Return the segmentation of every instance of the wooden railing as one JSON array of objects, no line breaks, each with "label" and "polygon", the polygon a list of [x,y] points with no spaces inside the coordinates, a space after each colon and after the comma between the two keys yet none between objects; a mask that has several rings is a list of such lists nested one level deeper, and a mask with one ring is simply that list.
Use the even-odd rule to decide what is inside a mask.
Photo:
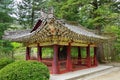
[{"label": "wooden railing", "polygon": [[84,58],[79,59],[77,58],[72,58],[72,63],[75,64],[87,65],[89,62],[91,66],[95,64],[95,62],[94,64],[95,58],[94,57],[90,57],[90,59]]}]

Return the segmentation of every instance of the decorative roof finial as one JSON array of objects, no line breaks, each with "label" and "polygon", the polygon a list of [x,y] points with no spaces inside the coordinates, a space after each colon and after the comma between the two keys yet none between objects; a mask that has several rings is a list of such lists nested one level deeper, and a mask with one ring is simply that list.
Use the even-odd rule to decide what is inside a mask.
[{"label": "decorative roof finial", "polygon": [[43,9],[40,10],[41,17],[42,19],[46,19],[48,14],[43,11]]},{"label": "decorative roof finial", "polygon": [[48,14],[48,18],[53,18],[54,16],[54,8],[52,6],[49,10]]},{"label": "decorative roof finial", "polygon": [[49,10],[52,15],[54,12],[54,8],[52,7],[51,6],[50,10]]},{"label": "decorative roof finial", "polygon": [[54,16],[54,10],[52,6],[51,8],[49,8],[48,12],[45,12],[42,8],[40,12],[42,18],[44,19],[49,18],[53,18]]}]

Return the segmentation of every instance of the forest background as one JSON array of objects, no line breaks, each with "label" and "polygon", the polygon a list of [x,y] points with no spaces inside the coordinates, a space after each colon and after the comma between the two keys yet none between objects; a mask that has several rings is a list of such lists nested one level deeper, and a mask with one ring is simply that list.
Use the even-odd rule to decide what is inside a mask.
[{"label": "forest background", "polygon": [[[0,58],[7,57],[9,57],[19,59],[26,59],[24,58],[25,54],[25,49],[23,45],[19,43],[7,41],[2,39],[2,37],[5,31],[19,30],[30,29],[34,26],[38,19],[40,19],[41,15],[40,14],[40,10],[43,9],[47,12],[51,7],[54,8],[54,14],[57,19],[63,19],[70,22],[74,24],[79,24],[93,31],[97,34],[101,35],[105,35],[109,37],[111,37],[109,41],[104,44],[101,44],[97,47],[99,47],[98,51],[99,57],[98,56],[99,61],[103,62],[108,61],[120,61],[120,1],[118,0],[0,0]],[[45,49],[44,52],[47,51],[48,51],[49,53],[50,49]]]}]

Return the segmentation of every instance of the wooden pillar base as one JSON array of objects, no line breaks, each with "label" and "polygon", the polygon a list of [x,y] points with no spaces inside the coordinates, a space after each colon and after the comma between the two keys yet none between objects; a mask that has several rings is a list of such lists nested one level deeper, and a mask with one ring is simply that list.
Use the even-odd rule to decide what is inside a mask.
[{"label": "wooden pillar base", "polygon": [[96,57],[94,57],[94,66],[98,66],[98,62]]},{"label": "wooden pillar base", "polygon": [[91,67],[91,58],[89,56],[87,59],[87,66],[90,67]]}]

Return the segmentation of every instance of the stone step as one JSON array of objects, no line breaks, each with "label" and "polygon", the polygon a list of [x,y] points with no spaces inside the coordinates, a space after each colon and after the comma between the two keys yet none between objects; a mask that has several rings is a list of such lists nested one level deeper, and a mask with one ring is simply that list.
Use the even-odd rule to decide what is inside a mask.
[{"label": "stone step", "polygon": [[66,80],[90,80],[88,79],[92,80],[90,79],[103,75],[108,74],[114,71],[120,70],[120,68],[118,67],[114,67],[110,68],[103,70],[91,73],[81,76],[69,79]]},{"label": "stone step", "polygon": [[91,74],[93,74],[107,70],[111,69],[114,67],[112,66],[99,65],[99,66],[92,68],[90,68],[82,70],[75,71],[62,74],[58,74],[54,75],[51,74],[50,80],[78,80],[76,79],[80,80],[78,79],[82,80],[80,78],[87,76]]}]

